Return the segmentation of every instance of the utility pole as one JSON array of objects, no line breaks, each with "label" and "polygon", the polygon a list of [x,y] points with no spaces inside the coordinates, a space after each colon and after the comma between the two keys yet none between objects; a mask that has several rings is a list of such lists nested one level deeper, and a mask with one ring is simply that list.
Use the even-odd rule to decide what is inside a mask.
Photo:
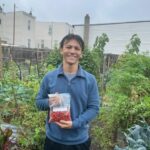
[{"label": "utility pole", "polygon": [[15,13],[16,5],[14,3],[14,9],[13,22],[13,40],[12,47],[10,53],[10,60],[12,60],[12,53],[14,48],[15,42]]},{"label": "utility pole", "polygon": [[16,7],[14,3],[14,11],[13,24],[13,47],[15,44],[15,11]]}]

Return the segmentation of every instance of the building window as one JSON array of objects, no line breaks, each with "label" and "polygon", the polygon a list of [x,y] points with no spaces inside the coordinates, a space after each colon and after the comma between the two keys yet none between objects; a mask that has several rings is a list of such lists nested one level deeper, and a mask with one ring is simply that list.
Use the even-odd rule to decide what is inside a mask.
[{"label": "building window", "polygon": [[32,29],[31,28],[31,22],[32,21],[28,20],[28,30]]},{"label": "building window", "polygon": [[51,35],[52,35],[52,26],[50,25],[48,30],[48,34]]},{"label": "building window", "polygon": [[31,39],[28,39],[28,48],[32,47],[31,46]]},{"label": "building window", "polygon": [[41,48],[44,48],[44,40],[41,40]]}]

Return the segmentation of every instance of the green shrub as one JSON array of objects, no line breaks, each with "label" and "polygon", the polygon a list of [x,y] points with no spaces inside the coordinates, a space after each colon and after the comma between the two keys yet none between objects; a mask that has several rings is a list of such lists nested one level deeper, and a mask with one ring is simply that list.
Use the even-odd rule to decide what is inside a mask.
[{"label": "green shrub", "polygon": [[141,116],[145,118],[149,123],[150,117],[150,57],[144,55],[140,55],[130,54],[127,53],[121,56],[120,56],[117,62],[114,66],[110,71],[108,81],[106,85],[106,91],[103,97],[102,103],[102,107],[100,111],[100,116],[97,118],[96,123],[92,131],[97,139],[97,143],[100,145],[103,150],[111,150],[115,146],[117,142],[118,135],[119,129],[124,131],[128,128],[137,123]]}]

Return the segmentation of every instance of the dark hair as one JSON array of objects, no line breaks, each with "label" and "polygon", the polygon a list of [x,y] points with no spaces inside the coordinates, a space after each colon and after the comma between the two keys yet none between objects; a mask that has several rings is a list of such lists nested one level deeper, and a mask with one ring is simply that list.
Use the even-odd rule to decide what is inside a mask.
[{"label": "dark hair", "polygon": [[63,48],[65,42],[69,41],[74,39],[75,40],[78,42],[81,47],[82,51],[84,50],[84,42],[82,38],[78,35],[74,34],[69,34],[65,36],[60,43],[60,48]]}]

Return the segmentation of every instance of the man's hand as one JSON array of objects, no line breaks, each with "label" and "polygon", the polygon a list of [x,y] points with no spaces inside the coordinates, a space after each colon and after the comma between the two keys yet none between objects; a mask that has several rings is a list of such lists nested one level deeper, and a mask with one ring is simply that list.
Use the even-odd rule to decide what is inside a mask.
[{"label": "man's hand", "polygon": [[68,129],[72,128],[72,121],[59,120],[61,121],[59,122],[55,122],[56,124],[62,128],[68,128]]},{"label": "man's hand", "polygon": [[56,92],[54,96],[49,98],[49,105],[54,106],[59,105],[61,103],[61,99],[59,94],[57,93]]}]

